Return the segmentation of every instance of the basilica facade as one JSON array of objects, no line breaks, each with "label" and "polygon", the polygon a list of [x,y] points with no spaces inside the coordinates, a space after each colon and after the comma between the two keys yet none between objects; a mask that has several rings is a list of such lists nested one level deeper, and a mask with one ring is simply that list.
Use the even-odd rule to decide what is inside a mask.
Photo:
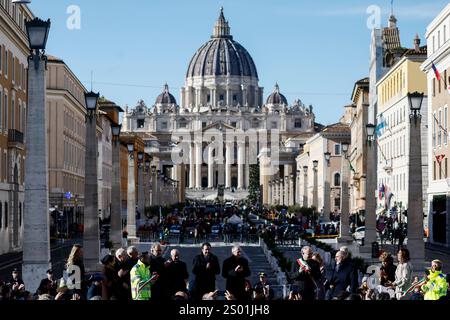
[{"label": "basilica facade", "polygon": [[[260,87],[257,69],[253,59],[247,50],[232,38],[228,21],[224,18],[223,8],[213,30],[211,38],[196,51],[189,64],[185,79],[185,86],[181,88],[179,103],[166,85],[151,107],[142,100],[133,108],[126,108],[123,120],[123,130],[139,135],[146,142],[146,152],[153,157],[153,164],[157,169],[186,187],[188,198],[204,198],[215,192],[222,184],[226,193],[233,192],[232,198],[244,197],[249,184],[249,166],[257,162],[263,152],[270,157],[270,150],[275,146],[278,154],[276,166],[280,169],[277,175],[282,176],[295,173],[295,157],[307,139],[320,130],[320,125],[316,124],[312,106],[306,106],[298,99],[290,105],[277,84],[272,91],[264,100],[264,89]],[[184,161],[180,162],[174,161],[174,148],[180,148],[180,140],[177,135],[185,137],[181,151]]]}]

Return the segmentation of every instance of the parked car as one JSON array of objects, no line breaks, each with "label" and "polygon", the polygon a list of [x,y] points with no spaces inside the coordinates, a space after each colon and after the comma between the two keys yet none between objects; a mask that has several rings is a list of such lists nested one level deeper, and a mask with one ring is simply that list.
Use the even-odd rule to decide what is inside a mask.
[{"label": "parked car", "polygon": [[356,228],[354,234],[353,232],[353,237],[356,241],[361,240],[363,240],[365,236],[365,226],[360,227]]}]

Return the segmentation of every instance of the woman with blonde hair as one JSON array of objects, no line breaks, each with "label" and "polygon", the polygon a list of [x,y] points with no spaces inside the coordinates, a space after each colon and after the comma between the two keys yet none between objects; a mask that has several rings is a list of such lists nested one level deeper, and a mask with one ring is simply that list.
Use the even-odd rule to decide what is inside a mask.
[{"label": "woman with blonde hair", "polygon": [[78,267],[79,271],[80,278],[75,280],[77,280],[81,282],[81,291],[85,293],[85,284],[84,279],[85,275],[85,271],[83,259],[83,250],[81,245],[79,244],[74,244],[72,248],[66,263],[66,270],[68,273],[68,275],[73,275],[76,271],[72,269]]}]

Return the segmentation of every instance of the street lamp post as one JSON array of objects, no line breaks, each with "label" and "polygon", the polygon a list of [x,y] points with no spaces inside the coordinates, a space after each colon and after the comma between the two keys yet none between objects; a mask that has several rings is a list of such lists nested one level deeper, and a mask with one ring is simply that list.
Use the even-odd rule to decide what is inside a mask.
[{"label": "street lamp post", "polygon": [[331,153],[327,151],[327,152],[324,153],[325,165],[325,178],[323,179],[324,183],[324,190],[323,211],[323,218],[324,222],[329,222],[330,220],[329,218],[331,210],[330,199],[330,179],[329,174],[330,176],[329,170],[331,157]]},{"label": "street lamp post", "polygon": [[149,207],[150,205],[150,189],[149,191],[150,183],[150,168],[151,162],[149,158],[147,158],[145,162],[145,176],[144,180],[145,206],[143,207]]},{"label": "street lamp post", "polygon": [[313,163],[314,180],[313,181],[313,208],[314,206],[316,211],[317,211],[318,205],[318,160],[314,160]]},{"label": "street lamp post", "polygon": [[31,51],[28,61],[33,61],[35,65],[28,68],[28,102],[30,110],[27,114],[27,125],[26,136],[27,156],[25,162],[24,182],[25,186],[24,213],[23,256],[23,265],[22,269],[23,279],[27,285],[27,289],[31,292],[35,292],[40,283],[40,279],[50,266],[49,206],[48,193],[48,156],[46,124],[46,79],[45,75],[47,60],[45,49],[50,27],[50,20],[44,21],[36,18],[26,22],[26,28]]},{"label": "street lamp post", "polygon": [[93,272],[101,270],[100,257],[100,235],[99,226],[98,203],[98,160],[97,117],[97,105],[99,97],[99,93],[89,92],[85,93],[86,117],[86,134],[85,139],[86,143],[85,160],[85,203],[84,226],[83,240],[84,252],[84,259],[86,271]]},{"label": "street lamp post", "polygon": [[376,173],[376,166],[377,162],[376,157],[376,147],[375,124],[366,124],[367,146],[366,166],[367,170],[366,175],[366,188],[365,211],[365,230],[364,243],[369,245],[359,247],[362,253],[373,253],[371,245],[377,242],[376,219],[376,197],[375,193],[377,188]]},{"label": "street lamp post", "polygon": [[143,171],[144,165],[144,153],[142,152],[138,152],[138,185],[137,183],[138,189],[138,210],[142,217],[143,214],[145,209],[145,201],[144,196],[145,198],[144,187]]},{"label": "street lamp post", "polygon": [[157,173],[156,166],[152,166],[151,169],[151,182],[152,190],[151,205],[154,206],[158,204],[157,201]]},{"label": "street lamp post", "polygon": [[129,153],[128,160],[128,168],[127,191],[127,237],[128,243],[138,242],[136,231],[136,198],[135,173],[134,152],[135,150],[133,142],[127,144],[127,149]]},{"label": "street lamp post", "polygon": [[113,139],[112,144],[112,169],[111,204],[111,240],[113,244],[113,248],[117,250],[122,246],[122,230],[121,207],[121,188],[120,165],[120,134],[122,125],[112,124],[111,127]]},{"label": "street lamp post", "polygon": [[422,270],[424,264],[425,256],[423,226],[423,213],[422,170],[421,135],[421,116],[420,111],[424,97],[424,93],[415,92],[408,95],[410,110],[410,128],[409,151],[408,207],[407,232],[407,244],[410,254],[411,262],[415,270]]},{"label": "street lamp post", "polygon": [[303,204],[302,204],[304,208],[308,208],[308,166],[303,166],[304,178],[304,183],[303,200]]},{"label": "street lamp post", "polygon": [[294,173],[291,173],[289,177],[290,181],[289,182],[289,201],[288,205],[291,206],[293,206],[295,203],[294,185],[294,181],[295,176]]},{"label": "street lamp post", "polygon": [[349,168],[347,164],[349,145],[346,141],[341,144],[342,154],[343,156],[341,162],[341,193],[340,216],[340,235],[337,242],[351,242],[352,238],[350,237],[349,214],[349,185],[348,187],[349,179]]}]

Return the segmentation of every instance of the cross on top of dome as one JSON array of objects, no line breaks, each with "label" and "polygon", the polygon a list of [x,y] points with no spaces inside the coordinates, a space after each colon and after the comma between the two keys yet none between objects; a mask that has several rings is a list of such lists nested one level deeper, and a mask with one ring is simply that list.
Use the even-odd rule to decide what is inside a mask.
[{"label": "cross on top of dome", "polygon": [[224,16],[223,11],[223,7],[221,7],[219,17],[215,25],[212,38],[233,38],[230,34],[230,29],[229,25]]}]

